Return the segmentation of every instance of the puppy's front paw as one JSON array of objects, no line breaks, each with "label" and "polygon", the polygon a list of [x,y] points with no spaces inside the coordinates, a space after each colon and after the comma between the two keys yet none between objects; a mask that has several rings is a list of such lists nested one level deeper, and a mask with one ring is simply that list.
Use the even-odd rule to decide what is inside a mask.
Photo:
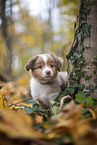
[{"label": "puppy's front paw", "polygon": [[45,109],[49,109],[50,107],[50,106],[43,103],[42,101],[38,100],[37,99],[38,104],[42,107],[41,108]]}]

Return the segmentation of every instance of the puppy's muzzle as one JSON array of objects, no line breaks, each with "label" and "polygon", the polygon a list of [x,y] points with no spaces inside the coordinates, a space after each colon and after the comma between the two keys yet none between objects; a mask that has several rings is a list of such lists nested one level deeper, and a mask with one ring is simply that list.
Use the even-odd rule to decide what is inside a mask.
[{"label": "puppy's muzzle", "polygon": [[52,75],[51,74],[51,72],[52,71],[49,70],[45,71],[45,74],[48,76]]}]

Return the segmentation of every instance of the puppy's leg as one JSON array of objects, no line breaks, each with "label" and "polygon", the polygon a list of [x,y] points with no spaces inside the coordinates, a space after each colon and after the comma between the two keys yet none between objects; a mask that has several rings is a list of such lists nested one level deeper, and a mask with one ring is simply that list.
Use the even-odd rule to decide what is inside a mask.
[{"label": "puppy's leg", "polygon": [[42,101],[38,100],[37,99],[38,104],[42,107],[41,108],[45,109],[49,109],[51,107],[44,104],[43,103]]}]

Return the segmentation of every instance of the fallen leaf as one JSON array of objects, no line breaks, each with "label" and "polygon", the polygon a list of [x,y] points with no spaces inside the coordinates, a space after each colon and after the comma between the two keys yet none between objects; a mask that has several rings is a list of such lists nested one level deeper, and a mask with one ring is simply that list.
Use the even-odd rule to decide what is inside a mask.
[{"label": "fallen leaf", "polygon": [[35,117],[35,123],[42,123],[43,121],[43,116],[40,116],[36,114]]},{"label": "fallen leaf", "polygon": [[0,108],[6,108],[7,110],[8,106],[6,100],[4,96],[0,97]]},{"label": "fallen leaf", "polygon": [[[68,104],[62,109],[61,109],[59,114],[52,117],[50,121],[51,121],[51,125],[49,129],[45,133],[47,138],[50,139],[62,138],[67,135],[71,136],[71,139],[72,137],[75,143],[80,139],[78,138],[85,136],[88,132],[90,129],[90,123],[89,123],[91,119],[83,118],[81,118],[82,109],[82,105],[80,104],[75,104],[75,103],[73,100]],[[64,138],[64,144],[66,140]]]},{"label": "fallen leaf", "polygon": [[89,109],[90,114],[91,113],[94,120],[97,119],[97,116],[95,112],[90,108]]},{"label": "fallen leaf", "polygon": [[0,110],[0,118],[1,116],[0,125],[0,131],[4,133],[8,136],[12,138],[31,138],[29,139],[38,138],[42,138],[43,136],[40,132],[35,130],[32,126],[32,121],[30,117],[23,111],[19,111],[15,112],[11,110],[1,109]]},{"label": "fallen leaf", "polygon": [[77,139],[76,145],[89,145],[94,144],[92,145],[97,145],[97,129],[90,129],[86,135],[82,137],[80,136],[78,141]]}]

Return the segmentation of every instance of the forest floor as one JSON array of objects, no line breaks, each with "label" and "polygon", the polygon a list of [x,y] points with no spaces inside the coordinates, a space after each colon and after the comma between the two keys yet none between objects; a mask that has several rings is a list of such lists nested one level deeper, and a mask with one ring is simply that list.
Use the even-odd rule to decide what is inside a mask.
[{"label": "forest floor", "polygon": [[63,144],[70,145],[97,145],[97,105],[91,105],[83,103],[84,104],[78,103],[76,103],[76,101],[72,99],[64,99],[64,95],[60,100],[60,101],[56,103],[54,101],[50,103],[53,104],[50,110],[44,110],[35,102],[31,99],[29,85],[29,76],[25,76],[23,77],[18,79],[17,81],[5,83],[6,82],[0,82],[0,139],[0,145],[58,145],[56,144],[63,145]]}]

